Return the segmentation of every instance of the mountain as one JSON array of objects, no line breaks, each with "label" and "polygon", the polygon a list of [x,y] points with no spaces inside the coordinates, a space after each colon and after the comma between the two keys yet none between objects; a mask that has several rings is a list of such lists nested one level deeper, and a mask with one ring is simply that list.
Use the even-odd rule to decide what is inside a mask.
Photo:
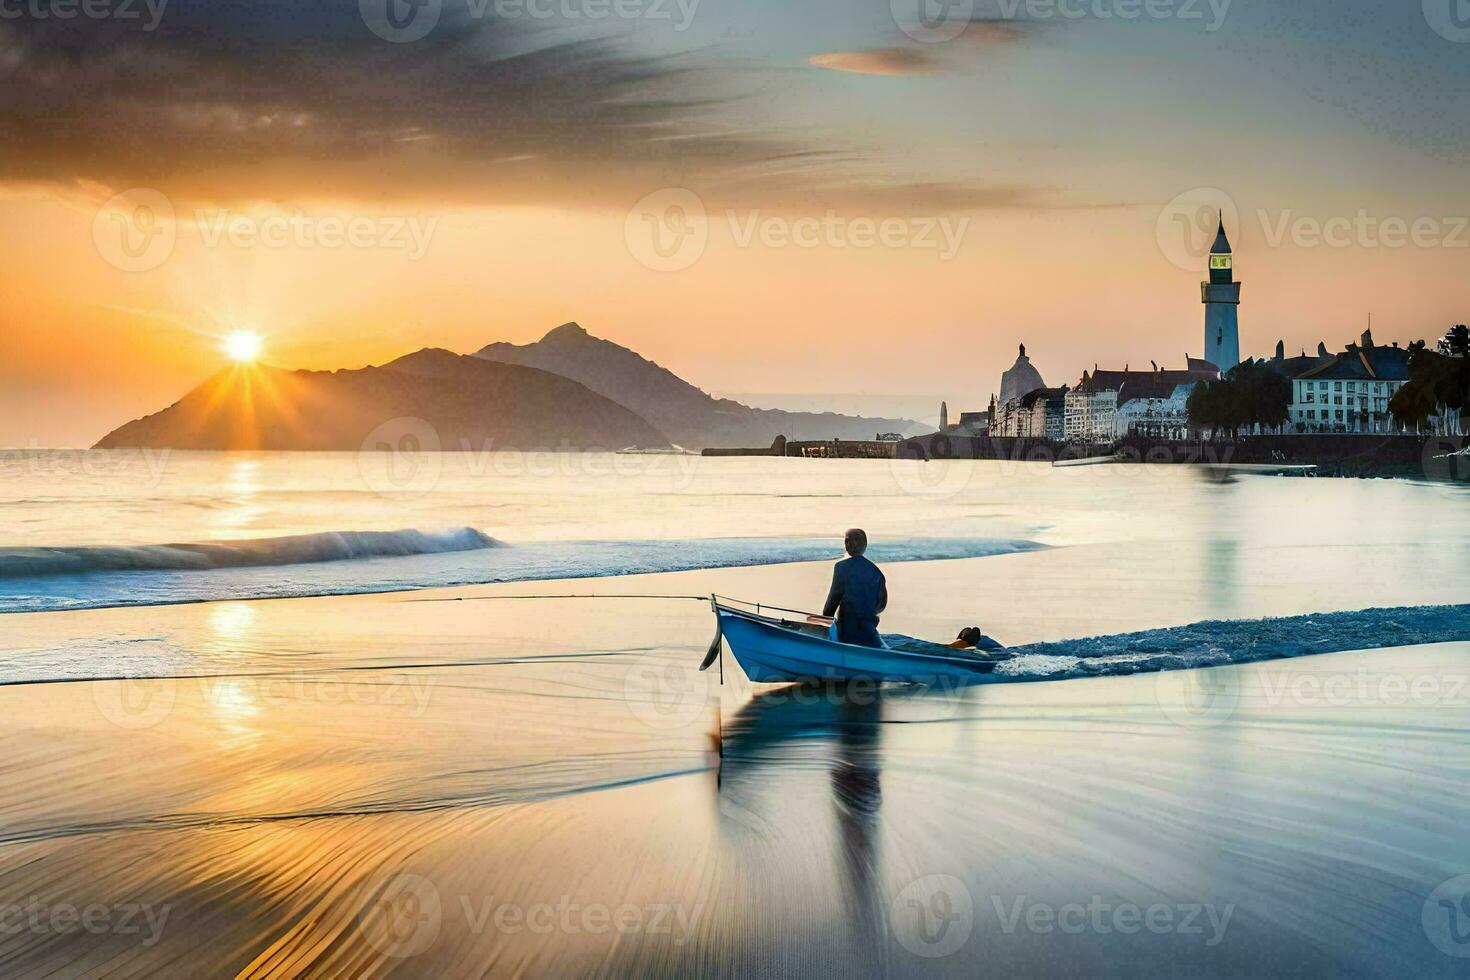
[{"label": "mountain", "polygon": [[593,336],[576,323],[566,323],[550,331],[538,342],[526,345],[492,343],[473,355],[491,361],[534,367],[570,378],[632,410],[679,444],[689,448],[769,445],[777,433],[800,439],[872,439],[877,432],[904,431],[917,427],[909,420],[846,416],[835,414],[756,409],[727,399],[716,399],[657,364],[620,345]]},{"label": "mountain", "polygon": [[667,446],[669,439],[630,410],[567,378],[531,367],[497,362],[426,348],[381,366],[328,372],[279,370],[260,366],[237,366],[210,378],[167,409],[126,424],[105,436],[95,448],[146,447],[193,449],[356,450],[386,446],[418,446],[426,449],[615,450],[630,446]]}]

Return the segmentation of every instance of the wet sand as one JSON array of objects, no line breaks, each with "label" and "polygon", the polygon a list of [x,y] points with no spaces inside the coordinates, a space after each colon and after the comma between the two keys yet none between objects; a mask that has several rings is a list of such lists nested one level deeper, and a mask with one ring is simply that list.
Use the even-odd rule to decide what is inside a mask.
[{"label": "wet sand", "polygon": [[[121,676],[139,664],[174,664],[173,677],[0,687],[0,974],[13,975],[687,975],[1111,974],[1172,976],[1307,973],[1462,975],[1467,951],[1448,914],[1470,886],[1470,753],[1470,642],[1350,653],[1196,671],[935,691],[747,687],[727,662],[726,685],[693,670],[711,633],[708,610],[692,602],[586,600],[418,602],[447,594],[625,592],[813,595],[826,584],[823,564],[424,593],[8,616],[0,656],[64,648],[113,657]],[[1034,555],[890,567],[897,605],[884,628],[940,636],[973,616],[923,601],[957,576],[986,585],[1014,576],[1077,592],[1083,566],[1059,569],[1053,553],[1046,576],[1028,575]],[[1154,626],[1163,580],[1144,603],[1116,593],[1091,609],[986,603],[997,636],[1035,640]],[[1255,616],[1309,611],[1260,587],[1245,604]],[[1177,622],[1218,614],[1209,597],[1176,597]],[[1366,582],[1337,608],[1404,600]]]}]

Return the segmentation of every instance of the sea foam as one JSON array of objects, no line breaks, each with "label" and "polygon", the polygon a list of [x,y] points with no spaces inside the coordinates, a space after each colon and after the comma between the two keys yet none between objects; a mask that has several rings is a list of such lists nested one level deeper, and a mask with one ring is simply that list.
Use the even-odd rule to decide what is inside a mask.
[{"label": "sea foam", "polygon": [[[0,613],[182,603],[215,600],[299,597],[382,592],[489,583],[590,578],[838,559],[841,553],[830,538],[732,538],[646,540],[505,542],[468,527],[446,532],[341,532],[236,542],[115,548],[0,549]],[[911,538],[874,546],[869,553],[880,562],[923,561],[984,557],[1036,550],[1045,546],[1030,540],[999,538]]]}]

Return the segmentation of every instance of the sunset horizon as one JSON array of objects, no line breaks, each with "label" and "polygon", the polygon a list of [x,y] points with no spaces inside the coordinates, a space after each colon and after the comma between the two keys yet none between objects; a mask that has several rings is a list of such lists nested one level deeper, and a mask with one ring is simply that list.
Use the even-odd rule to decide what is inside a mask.
[{"label": "sunset horizon", "polygon": [[[0,171],[0,233],[14,245],[0,301],[0,342],[0,445],[85,445],[116,423],[158,409],[213,372],[216,336],[247,329],[270,336],[273,364],[315,370],[375,364],[425,346],[470,351],[493,341],[524,343],[571,319],[654,359],[711,392],[807,394],[859,391],[981,407],[1022,341],[1048,378],[1075,380],[1091,364],[1173,362],[1194,349],[1195,291],[1214,209],[1224,209],[1249,286],[1241,314],[1243,354],[1342,345],[1367,326],[1403,342],[1434,337],[1465,317],[1470,197],[1458,173],[1470,132],[1451,106],[1464,49],[1409,7],[1382,23],[1361,4],[1314,4],[1288,12],[1252,4],[1172,4],[1132,20],[1037,5],[956,5],[932,25],[899,1],[836,27],[813,14],[764,15],[708,5],[641,4],[632,16],[556,21],[497,5],[428,4],[433,30],[409,42],[349,4],[321,4],[309,19],[253,21],[179,2],[152,20],[0,22],[10,78],[28,86],[0,115],[0,126],[28,148]],[[348,99],[313,96],[305,81],[394,76]],[[1353,42],[1379,78],[1370,91],[1330,44]],[[72,56],[103,42],[127,53],[77,70]],[[454,100],[415,96],[442,77],[461,80]],[[63,141],[40,127],[60,113],[73,120]],[[160,81],[187,65],[195,72],[186,91]],[[733,350],[720,339],[735,332],[766,351]]]},{"label": "sunset horizon", "polygon": [[0,977],[780,978],[1405,977],[1460,980],[1470,941],[1470,0],[0,0],[0,745]]}]

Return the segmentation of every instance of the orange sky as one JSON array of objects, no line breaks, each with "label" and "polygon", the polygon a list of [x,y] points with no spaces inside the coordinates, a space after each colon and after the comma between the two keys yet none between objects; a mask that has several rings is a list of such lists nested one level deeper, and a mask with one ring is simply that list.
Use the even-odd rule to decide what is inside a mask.
[{"label": "orange sky", "polygon": [[[353,5],[302,0],[297,18],[240,20],[233,8],[181,8],[145,39],[83,24],[0,24],[0,70],[19,75],[0,111],[0,134],[21,150],[0,163],[0,445],[87,445],[121,422],[165,407],[224,364],[217,338],[237,328],[263,332],[272,364],[321,370],[382,362],[425,345],[469,352],[493,341],[529,342],[567,319],[648,356],[710,392],[832,393],[834,410],[882,410],[845,394],[913,396],[957,410],[983,408],[1022,341],[1048,383],[1069,383],[1091,365],[1177,365],[1202,349],[1201,240],[1189,252],[1171,216],[1183,206],[1203,226],[1205,202],[1227,204],[1242,292],[1241,353],[1341,344],[1360,333],[1371,311],[1379,341],[1432,338],[1470,314],[1470,191],[1463,179],[1470,129],[1460,94],[1466,46],[1435,33],[1419,12],[1354,0],[1306,0],[1293,6],[1234,6],[1224,22],[978,22],[951,41],[914,40],[885,9],[839,19],[791,5],[705,6],[683,34],[656,23],[570,39],[499,25],[450,23],[419,44],[389,44],[367,33]],[[1433,241],[1391,245],[1354,231],[1341,246],[1311,241],[1309,224],[1358,216],[1432,222]],[[102,206],[117,192],[138,188],[165,201],[168,217]],[[164,253],[118,251],[147,221],[173,237]],[[896,222],[897,235],[875,243],[870,220]],[[704,241],[703,250],[658,252],[660,243]],[[704,237],[687,235],[691,192]],[[351,224],[363,235],[336,243],[330,231]]]},{"label": "orange sky", "polygon": [[[426,345],[468,352],[497,339],[526,343],[566,319],[645,354],[710,391],[926,394],[957,407],[981,408],[1022,341],[1049,382],[1066,383],[1091,364],[1181,364],[1185,352],[1199,353],[1202,318],[1196,275],[1171,264],[1155,244],[1155,214],[1147,208],[1000,215],[974,219],[955,257],[915,248],[742,247],[717,214],[703,255],[687,269],[660,273],[641,266],[625,242],[624,214],[524,209],[461,211],[441,215],[424,256],[415,260],[399,248],[209,247],[184,232],[167,263],[146,273],[120,272],[101,259],[91,238],[91,215],[46,197],[0,204],[8,239],[28,242],[5,266],[0,299],[0,394],[5,407],[0,443],[87,444],[123,421],[164,407],[225,363],[217,338],[237,328],[265,334],[268,360],[284,366],[323,369],[376,363]],[[1243,350],[1264,354],[1280,336],[1292,347],[1342,343],[1373,313],[1380,340],[1419,338],[1470,302],[1460,256],[1410,250],[1270,249],[1250,225],[1236,238],[1237,274],[1246,283],[1241,314]]]}]

